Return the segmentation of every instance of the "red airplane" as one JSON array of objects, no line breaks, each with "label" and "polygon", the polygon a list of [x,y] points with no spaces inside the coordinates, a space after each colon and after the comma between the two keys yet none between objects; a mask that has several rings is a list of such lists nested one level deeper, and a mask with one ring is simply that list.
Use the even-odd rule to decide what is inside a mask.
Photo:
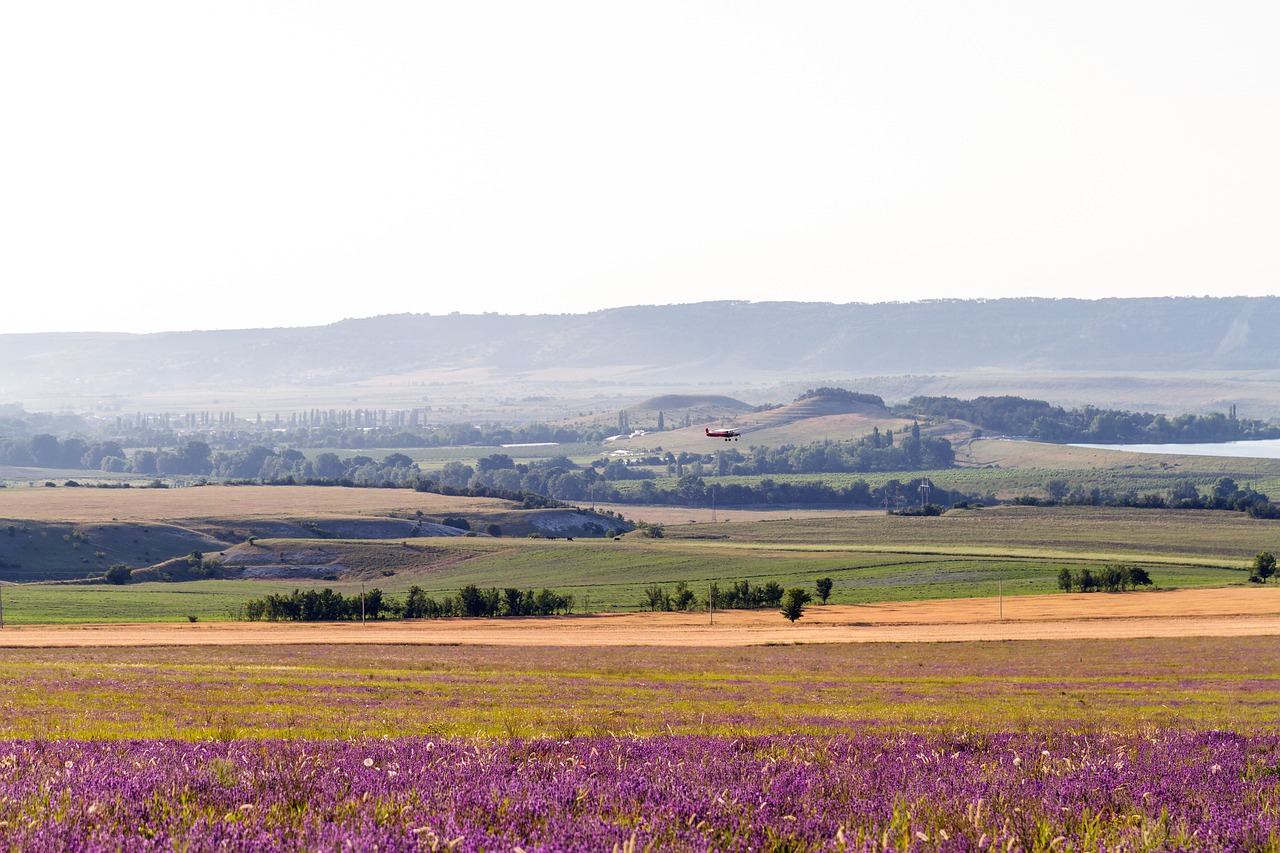
[{"label": "red airplane", "polygon": [[723,438],[726,442],[732,440],[737,440],[740,435],[740,431],[736,429],[723,429],[711,430],[705,427],[705,432],[708,437]]}]

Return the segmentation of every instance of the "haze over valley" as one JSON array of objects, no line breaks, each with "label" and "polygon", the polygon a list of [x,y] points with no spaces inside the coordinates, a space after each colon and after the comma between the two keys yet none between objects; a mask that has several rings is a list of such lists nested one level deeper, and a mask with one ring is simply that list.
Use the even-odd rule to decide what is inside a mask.
[{"label": "haze over valley", "polygon": [[36,411],[233,411],[245,418],[321,408],[431,409],[431,422],[561,420],[582,411],[623,408],[660,392],[724,393],[754,405],[785,402],[809,387],[840,385],[878,394],[893,403],[918,395],[971,396],[1017,394],[1069,406],[1097,405],[1162,412],[1205,412],[1234,405],[1254,418],[1280,415],[1280,391],[1269,331],[1280,326],[1280,297],[960,300],[870,304],[716,302],[612,309],[586,314],[536,315],[389,315],[313,327],[138,334],[0,334],[0,400]]}]

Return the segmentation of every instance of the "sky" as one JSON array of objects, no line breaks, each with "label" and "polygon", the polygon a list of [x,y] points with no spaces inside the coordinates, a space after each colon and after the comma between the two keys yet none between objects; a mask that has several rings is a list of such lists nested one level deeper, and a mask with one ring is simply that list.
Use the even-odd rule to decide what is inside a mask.
[{"label": "sky", "polygon": [[715,300],[865,302],[1032,296],[1278,295],[1280,287],[1280,4],[1268,2],[854,2],[527,2],[64,1],[2,4],[0,24],[0,279],[5,293],[0,332],[148,331],[312,325],[392,313],[582,313],[617,306]]}]

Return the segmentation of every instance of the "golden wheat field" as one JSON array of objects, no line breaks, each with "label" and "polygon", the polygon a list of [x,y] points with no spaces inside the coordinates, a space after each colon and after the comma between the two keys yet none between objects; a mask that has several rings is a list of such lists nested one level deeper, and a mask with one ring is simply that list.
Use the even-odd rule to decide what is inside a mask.
[{"label": "golden wheat field", "polygon": [[605,613],[556,617],[403,621],[368,623],[275,623],[257,622],[187,623],[9,627],[0,632],[0,647],[75,647],[207,645],[388,644],[601,647],[625,646],[720,647],[805,643],[899,643],[1208,636],[1213,637],[1280,635],[1280,588],[1235,587],[1114,594],[1069,594],[959,599],[855,605],[809,606],[799,622],[789,623],[773,610],[708,613]]}]

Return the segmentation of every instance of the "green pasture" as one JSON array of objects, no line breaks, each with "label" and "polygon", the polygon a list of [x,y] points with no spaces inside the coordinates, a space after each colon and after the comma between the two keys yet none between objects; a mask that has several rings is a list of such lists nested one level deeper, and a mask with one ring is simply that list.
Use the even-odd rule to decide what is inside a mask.
[{"label": "green pasture", "polygon": [[969,732],[1051,729],[1064,735],[1082,731],[1180,727],[1248,732],[1270,730],[1280,693],[1280,637],[999,642],[995,643],[793,645],[724,649],[592,648],[575,649],[454,646],[350,646],[0,649],[0,738],[100,738],[375,737],[379,736],[504,737],[648,736],[667,733],[729,736],[854,730]]},{"label": "green pasture", "polygon": [[5,619],[12,624],[235,619],[246,600],[299,589],[330,587],[349,596],[375,586],[394,597],[417,585],[436,598],[454,595],[466,583],[488,588],[552,589],[575,596],[575,612],[638,610],[645,589],[657,583],[671,591],[683,581],[701,598],[712,581],[724,588],[739,580],[812,588],[818,577],[834,579],[833,603],[851,604],[892,601],[1051,593],[1062,569],[1096,568],[1114,561],[1144,565],[1159,588],[1220,586],[1246,582],[1248,559],[1259,550],[1277,550],[1280,526],[1225,512],[1175,513],[1087,508],[1004,508],[948,513],[941,517],[864,516],[670,527],[665,538],[550,540],[483,537],[394,541],[322,540],[259,540],[252,549],[300,556],[312,549],[340,562],[336,580],[203,580],[178,583],[14,585],[4,588]]},{"label": "green pasture", "polygon": [[[1237,483],[1280,499],[1280,476],[1271,465],[1255,465],[1253,460],[1235,459],[1233,464],[1210,463],[1202,467],[1153,470],[1149,467],[1109,469],[1065,467],[992,467],[984,468],[962,467],[913,471],[851,473],[799,473],[718,476],[710,472],[715,466],[705,466],[700,476],[706,485],[757,487],[764,480],[795,485],[824,484],[833,488],[843,488],[861,480],[876,489],[891,481],[903,483],[926,476],[935,486],[977,496],[992,495],[1005,499],[1026,495],[1042,498],[1047,496],[1047,483],[1051,480],[1065,480],[1069,490],[1098,488],[1118,493],[1133,491],[1139,494],[1155,493],[1166,496],[1177,481],[1190,481],[1204,494],[1223,476],[1232,477]],[[651,482],[660,490],[673,490],[680,478],[661,467],[649,466],[656,476]],[[639,494],[644,480],[611,482],[623,494]],[[918,503],[919,494],[903,492],[903,505]],[[1208,457],[1178,457],[1182,459],[1212,459]],[[694,473],[687,465],[684,473]]]},{"label": "green pasture", "polygon": [[1151,510],[1098,507],[1000,507],[949,511],[938,517],[904,516],[870,513],[848,517],[800,518],[713,525],[699,524],[666,527],[667,538],[724,534],[727,538],[714,541],[721,544],[811,546],[850,546],[860,549],[929,551],[970,555],[1014,554],[1116,560],[1184,560],[1207,565],[1242,565],[1261,549],[1280,553],[1280,522],[1251,518],[1240,512],[1197,510]]},{"label": "green pasture", "polygon": [[116,623],[187,621],[192,615],[200,621],[226,621],[237,617],[244,601],[274,593],[287,593],[295,589],[318,585],[309,583],[231,580],[211,581],[206,580],[177,584],[147,583],[118,586],[104,584],[82,585],[48,584],[8,585],[0,588],[5,625],[38,624]]}]

